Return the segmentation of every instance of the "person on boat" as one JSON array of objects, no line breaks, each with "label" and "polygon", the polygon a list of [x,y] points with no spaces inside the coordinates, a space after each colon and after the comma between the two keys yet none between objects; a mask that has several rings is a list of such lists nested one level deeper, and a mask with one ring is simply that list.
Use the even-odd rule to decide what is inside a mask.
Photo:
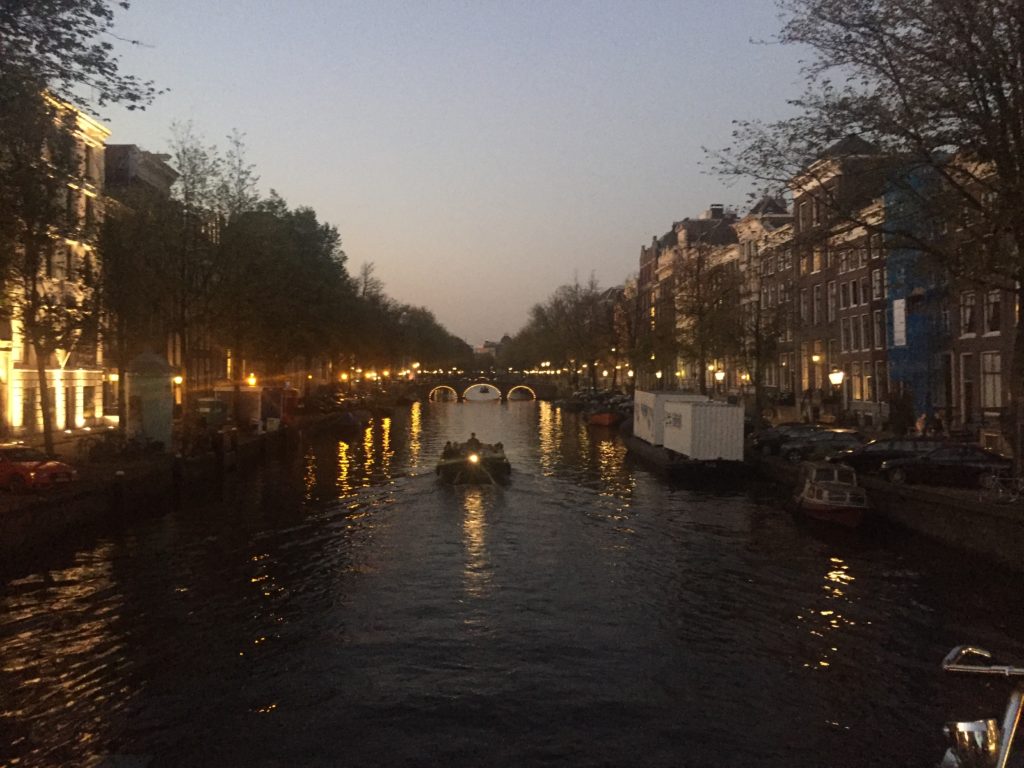
[{"label": "person on boat", "polygon": [[451,441],[446,441],[442,454],[442,458],[445,459],[451,458],[453,453],[453,446]]},{"label": "person on boat", "polygon": [[467,449],[471,450],[476,451],[480,449],[482,445],[481,441],[476,437],[475,432],[473,432],[468,440],[464,444]]}]

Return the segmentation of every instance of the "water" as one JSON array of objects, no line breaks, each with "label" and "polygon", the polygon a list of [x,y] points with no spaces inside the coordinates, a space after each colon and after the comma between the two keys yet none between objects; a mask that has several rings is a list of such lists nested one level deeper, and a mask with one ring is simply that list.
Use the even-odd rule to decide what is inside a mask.
[{"label": "water", "polygon": [[[0,576],[0,766],[319,766],[365,765],[922,766],[938,761],[942,720],[980,700],[998,705],[1001,690],[968,688],[939,674],[938,661],[952,645],[970,640],[1020,660],[1024,609],[1012,576],[898,533],[854,534],[804,526],[767,498],[743,489],[712,495],[674,486],[630,463],[620,442],[543,403],[417,405],[348,442],[328,437],[312,442],[295,462],[226,489],[222,500],[135,522],[28,572]],[[439,487],[431,471],[445,440],[466,438],[471,430],[485,441],[503,440],[515,473],[506,487]]]}]

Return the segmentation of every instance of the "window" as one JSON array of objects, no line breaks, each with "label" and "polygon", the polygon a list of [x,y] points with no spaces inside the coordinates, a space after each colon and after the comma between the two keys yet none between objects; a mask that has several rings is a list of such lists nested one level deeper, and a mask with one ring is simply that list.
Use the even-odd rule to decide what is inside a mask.
[{"label": "window", "polygon": [[811,270],[813,274],[821,271],[823,258],[822,257],[822,248],[814,248],[812,252],[812,265]]},{"label": "window", "polygon": [[851,350],[857,350],[862,349],[861,326],[856,317],[851,317]]},{"label": "window", "polygon": [[872,270],[871,275],[871,295],[874,300],[883,299],[882,284],[882,270],[877,268]]},{"label": "window", "polygon": [[867,304],[871,295],[870,278],[866,275],[860,279],[861,289],[860,291],[862,304]]},{"label": "window", "polygon": [[967,353],[961,354],[961,396],[963,417],[965,422],[969,422],[974,420],[975,403],[975,383],[973,354]]},{"label": "window", "polygon": [[813,285],[813,324],[820,324],[823,320],[822,302],[823,294],[823,288],[822,284]]},{"label": "window", "polygon": [[981,404],[983,408],[998,408],[1002,407],[1001,390],[1001,357],[999,352],[982,352],[981,357],[981,373],[982,379],[981,383],[982,389],[981,394],[982,400]]},{"label": "window", "polygon": [[869,255],[866,243],[857,249],[858,257],[858,262],[860,267],[865,267],[868,263]]},{"label": "window", "polygon": [[873,333],[874,347],[877,349],[884,349],[884,315],[882,310],[875,310],[873,313]]},{"label": "window", "polygon": [[961,293],[960,310],[960,316],[961,326],[960,330],[962,335],[973,334],[976,332],[976,298],[973,291],[966,291]]},{"label": "window", "polygon": [[850,350],[850,318],[846,317],[841,319],[840,324],[841,337],[840,344],[841,351],[846,352]]},{"label": "window", "polygon": [[799,304],[800,319],[802,323],[806,323],[808,320],[809,312],[808,297],[808,293],[807,289],[801,289],[800,294],[800,306]]},{"label": "window", "polygon": [[856,362],[852,364],[852,373],[851,377],[852,381],[852,399],[859,401],[863,399],[863,392],[861,374],[861,364]]},{"label": "window", "polygon": [[840,274],[844,273],[849,271],[849,252],[844,250],[840,253],[839,260],[838,270]]},{"label": "window", "polygon": [[986,333],[997,333],[1000,331],[1001,319],[1001,292],[998,290],[990,290],[985,296],[985,329]]},{"label": "window", "polygon": [[858,280],[850,280],[850,306],[853,307],[857,306],[861,303],[860,290],[860,284]]},{"label": "window", "polygon": [[836,320],[837,298],[837,288],[835,280],[827,283],[827,318],[828,322],[832,322]]},{"label": "window", "polygon": [[875,361],[875,383],[878,402],[885,402],[888,398],[888,380],[886,368],[886,363],[881,361]]},{"label": "window", "polygon": [[870,315],[864,313],[860,318],[862,345],[861,349],[869,350],[872,347],[871,338]]},{"label": "window", "polygon": [[840,285],[839,302],[840,309],[846,309],[850,306],[849,297],[849,284],[844,282]]},{"label": "window", "polygon": [[864,384],[863,389],[864,395],[864,399],[871,402],[877,402],[877,395],[875,387],[874,379],[872,375],[872,366],[869,361],[865,361],[862,368],[863,372]]},{"label": "window", "polygon": [[769,288],[768,306],[772,307],[776,306],[777,302],[777,288],[776,284],[772,283]]}]

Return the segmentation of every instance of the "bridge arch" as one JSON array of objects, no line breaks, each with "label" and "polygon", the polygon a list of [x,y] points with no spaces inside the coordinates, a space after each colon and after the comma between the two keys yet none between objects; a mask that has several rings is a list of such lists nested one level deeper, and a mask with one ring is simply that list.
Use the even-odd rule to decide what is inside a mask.
[{"label": "bridge arch", "polygon": [[[434,402],[455,401],[461,399],[457,390],[453,387],[446,384],[442,384],[432,388],[428,394],[428,401]],[[441,393],[450,393],[450,397],[446,397]]]},{"label": "bridge arch", "polygon": [[534,400],[538,400],[536,391],[531,387],[525,384],[517,384],[510,387],[505,395],[505,399],[514,399],[512,396],[514,392],[521,391],[525,391],[529,393],[530,397]]},{"label": "bridge arch", "polygon": [[493,393],[496,397],[480,398],[487,400],[500,400],[504,399],[504,393],[500,387],[492,382],[488,381],[476,381],[465,387],[460,397],[461,400],[472,399],[466,397],[473,391],[479,389],[480,393],[488,395]]}]

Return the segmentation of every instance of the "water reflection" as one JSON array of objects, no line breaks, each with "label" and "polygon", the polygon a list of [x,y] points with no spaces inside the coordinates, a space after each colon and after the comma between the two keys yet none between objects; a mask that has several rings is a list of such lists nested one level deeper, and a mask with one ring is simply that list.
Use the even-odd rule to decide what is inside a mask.
[{"label": "water reflection", "polygon": [[831,556],[829,560],[822,587],[825,602],[809,609],[797,618],[808,627],[809,634],[816,639],[814,655],[802,665],[807,669],[826,670],[832,666],[840,652],[840,646],[844,640],[843,631],[855,626],[856,622],[847,616],[847,606],[853,601],[848,594],[849,587],[856,578],[850,573],[850,567],[841,557]]},{"label": "water reflection", "polygon": [[[72,755],[95,742],[103,742],[116,733],[137,691],[125,678],[117,691],[107,681],[124,673],[126,650],[120,630],[124,601],[114,573],[115,546],[107,541],[90,554],[82,556],[70,567],[11,582],[0,602],[0,618],[16,632],[6,634],[0,643],[0,727],[21,719],[25,722],[51,722],[51,727],[27,729],[18,734],[0,728],[0,765],[77,765]],[[14,749],[28,759],[5,761],[7,749]]]},{"label": "water reflection", "polygon": [[491,572],[488,557],[486,537],[487,529],[484,489],[480,487],[465,487],[464,491],[463,506],[463,543],[465,552],[464,583],[464,590],[467,595],[478,598],[486,595],[491,577]]},{"label": "water reflection", "polygon": [[423,404],[417,401],[411,405],[409,416],[409,431],[408,435],[409,447],[409,464],[414,467],[419,466],[422,451],[423,413]]},{"label": "water reflection", "polygon": [[562,426],[562,411],[544,400],[537,404],[539,447],[539,458],[542,471],[545,476],[553,474],[558,462],[558,446],[561,438]]}]

